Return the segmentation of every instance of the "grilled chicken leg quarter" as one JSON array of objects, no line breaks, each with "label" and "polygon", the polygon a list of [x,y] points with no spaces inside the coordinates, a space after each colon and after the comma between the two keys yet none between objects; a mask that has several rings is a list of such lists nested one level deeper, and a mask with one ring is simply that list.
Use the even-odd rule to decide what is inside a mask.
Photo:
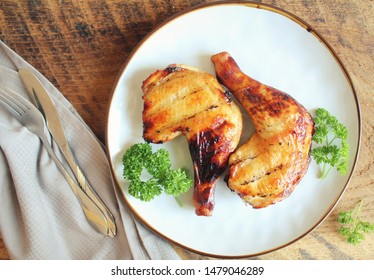
[{"label": "grilled chicken leg quarter", "polygon": [[173,64],[162,70],[158,70],[152,74],[144,81],[142,86],[144,103],[143,116],[143,122],[144,126],[143,137],[146,141],[154,143],[161,143],[169,141],[180,135],[184,134],[187,138],[194,169],[194,193],[193,198],[196,214],[200,216],[210,216],[213,210],[215,186],[220,176],[226,168],[230,154],[234,151],[238,144],[242,129],[242,117],[239,109],[231,100],[223,87],[214,76],[191,66]]},{"label": "grilled chicken leg quarter", "polygon": [[229,188],[238,193],[243,200],[256,208],[262,208],[280,201],[289,196],[306,172],[309,166],[312,135],[314,128],[313,119],[304,107],[289,95],[281,91],[265,85],[251,78],[242,72],[228,52],[222,52],[211,57],[218,78],[233,94],[237,98],[249,115],[255,127],[256,131],[247,142],[242,145],[229,157],[229,173],[228,184]]}]

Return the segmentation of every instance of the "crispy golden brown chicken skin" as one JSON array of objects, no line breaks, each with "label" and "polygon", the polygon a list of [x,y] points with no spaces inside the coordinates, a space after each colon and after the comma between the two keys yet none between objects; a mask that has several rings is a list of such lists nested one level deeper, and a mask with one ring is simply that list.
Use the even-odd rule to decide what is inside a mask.
[{"label": "crispy golden brown chicken skin", "polygon": [[240,110],[231,100],[227,92],[214,76],[191,66],[173,64],[162,70],[158,70],[152,74],[144,81],[142,86],[144,103],[143,118],[144,129],[143,136],[146,141],[154,143],[161,143],[169,141],[182,134],[187,138],[194,169],[194,193],[193,198],[196,214],[200,216],[211,216],[214,206],[214,198],[215,186],[220,176],[226,168],[230,154],[234,151],[238,144],[242,128],[242,118]]},{"label": "crispy golden brown chicken skin", "polygon": [[280,201],[289,196],[305,174],[309,166],[312,135],[314,128],[313,119],[305,108],[289,95],[281,91],[265,85],[251,78],[242,72],[228,52],[222,52],[211,57],[218,79],[230,90],[243,106],[248,113],[255,127],[256,131],[247,142],[242,145],[230,156],[228,185],[230,189],[238,193],[243,200],[247,202],[255,208],[262,208]]}]

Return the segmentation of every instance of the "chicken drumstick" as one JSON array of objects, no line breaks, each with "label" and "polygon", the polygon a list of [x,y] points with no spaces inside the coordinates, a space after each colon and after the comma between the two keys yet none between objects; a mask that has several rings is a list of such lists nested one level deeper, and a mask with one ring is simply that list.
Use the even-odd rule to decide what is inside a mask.
[{"label": "chicken drumstick", "polygon": [[238,193],[241,198],[255,208],[262,208],[280,201],[289,196],[305,174],[309,166],[312,135],[314,128],[313,119],[305,108],[289,95],[281,91],[265,85],[255,80],[243,73],[229,53],[223,52],[211,57],[218,78],[233,94],[237,98],[249,115],[254,125],[256,130],[253,136],[230,156],[228,184],[229,188]]}]

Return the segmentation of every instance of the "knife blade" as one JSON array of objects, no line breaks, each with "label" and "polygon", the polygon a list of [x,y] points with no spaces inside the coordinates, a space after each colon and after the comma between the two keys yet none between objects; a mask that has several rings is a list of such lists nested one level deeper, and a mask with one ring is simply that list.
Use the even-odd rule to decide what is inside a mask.
[{"label": "knife blade", "polygon": [[87,195],[100,209],[103,212],[107,219],[109,229],[108,236],[114,237],[117,231],[114,216],[96,192],[89,183],[76,161],[72,153],[67,139],[65,133],[63,125],[53,101],[41,82],[29,69],[20,69],[19,74],[31,97],[35,104],[45,117],[48,128],[54,140],[65,158],[78,182],[78,183],[81,188]]}]

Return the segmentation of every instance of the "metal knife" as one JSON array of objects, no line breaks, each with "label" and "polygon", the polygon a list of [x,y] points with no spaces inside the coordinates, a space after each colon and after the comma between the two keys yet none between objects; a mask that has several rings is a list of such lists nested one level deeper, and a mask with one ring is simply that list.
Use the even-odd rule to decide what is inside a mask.
[{"label": "metal knife", "polygon": [[47,126],[54,140],[57,144],[68,163],[76,178],[80,187],[87,195],[101,210],[107,219],[108,229],[108,236],[113,237],[116,235],[117,230],[114,217],[112,213],[89,183],[77,163],[70,149],[64,130],[62,123],[56,108],[50,96],[40,81],[30,70],[24,69],[20,69],[19,72],[20,76],[30,95],[34,103],[46,118]]}]

